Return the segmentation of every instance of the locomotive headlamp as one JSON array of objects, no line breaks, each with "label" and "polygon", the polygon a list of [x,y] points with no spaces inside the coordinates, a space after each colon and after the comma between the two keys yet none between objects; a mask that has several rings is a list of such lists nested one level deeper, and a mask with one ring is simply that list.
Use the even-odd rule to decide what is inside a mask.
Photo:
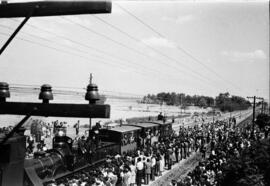
[{"label": "locomotive headlamp", "polygon": [[52,88],[51,85],[47,84],[45,84],[41,86],[41,91],[39,95],[39,99],[42,99],[43,101],[43,103],[49,103],[49,100],[53,100]]},{"label": "locomotive headlamp", "polygon": [[9,87],[8,83],[4,82],[0,82],[0,102],[5,102],[6,100],[6,98],[10,97],[10,94]]},{"label": "locomotive headlamp", "polygon": [[94,84],[90,83],[87,87],[87,91],[85,95],[85,100],[88,100],[90,104],[95,104],[100,98],[98,91],[98,88],[96,84]]},{"label": "locomotive headlamp", "polygon": [[64,131],[60,130],[60,132],[59,130],[57,135],[63,137],[61,136],[65,136],[65,135]]}]

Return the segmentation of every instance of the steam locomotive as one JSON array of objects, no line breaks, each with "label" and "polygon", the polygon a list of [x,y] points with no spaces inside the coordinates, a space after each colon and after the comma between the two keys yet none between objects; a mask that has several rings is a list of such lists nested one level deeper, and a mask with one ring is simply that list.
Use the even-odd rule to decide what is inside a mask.
[{"label": "steam locomotive", "polygon": [[[24,164],[24,185],[45,185],[52,180],[56,180],[68,176],[86,168],[91,168],[91,167],[103,162],[107,154],[116,154],[119,147],[116,143],[106,142],[100,142],[99,146],[91,145],[93,143],[91,141],[87,141],[85,147],[81,147],[77,148],[72,147],[72,139],[66,136],[55,136],[53,144],[53,148],[41,154],[37,155],[31,159],[25,159]],[[84,153],[79,153],[86,147],[88,147]]]}]

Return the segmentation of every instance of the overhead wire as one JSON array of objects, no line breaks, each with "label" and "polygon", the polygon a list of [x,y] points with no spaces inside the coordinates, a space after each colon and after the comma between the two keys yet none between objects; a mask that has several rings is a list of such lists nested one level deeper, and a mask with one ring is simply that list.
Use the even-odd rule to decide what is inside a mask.
[{"label": "overhead wire", "polygon": [[[123,34],[135,41],[140,42],[140,40],[139,39],[134,37],[135,36],[132,36],[126,32],[125,32],[118,27],[117,27],[114,25],[97,16],[93,15],[92,16],[94,17],[98,20],[111,27]],[[178,63],[178,61],[174,59],[162,52],[156,49],[155,48],[144,43],[141,43],[145,46],[160,55],[172,61],[174,61]],[[182,67],[183,66],[190,71],[194,73],[193,74],[197,75],[197,76],[205,79],[212,82],[213,80],[207,77],[202,75],[199,73],[195,71],[191,68],[187,66],[186,65],[181,63]]]},{"label": "overhead wire", "polygon": [[[151,59],[151,60],[154,58],[144,53],[129,46],[118,41],[111,38],[104,34],[98,32],[90,28],[75,21],[67,18],[62,17],[62,19],[63,19],[76,25],[88,31],[97,35],[106,39],[123,47],[124,48],[126,48],[138,54]],[[176,68],[172,66],[171,65],[166,63],[162,61],[159,61],[162,63],[167,66],[169,65],[170,66],[173,68]]]},{"label": "overhead wire", "polygon": [[[53,90],[62,91],[66,92],[62,94],[67,95],[72,95],[67,93],[73,92],[71,93],[78,93],[80,94],[85,93],[86,88],[79,87],[67,86],[53,86]],[[31,84],[25,84],[11,83],[9,87],[12,89],[28,89],[36,91],[36,90],[40,90],[40,85]],[[101,92],[101,94],[114,94],[128,96],[134,96],[141,97],[145,95],[141,95],[132,93],[125,92],[111,91],[103,89],[99,89],[99,92]],[[70,89],[68,90],[63,90],[65,89]]]},{"label": "overhead wire", "polygon": [[[70,55],[76,56],[84,59],[91,60],[92,60],[91,58],[74,53],[63,49],[61,49],[54,47],[41,43],[27,39],[19,37],[18,35],[15,39],[22,40],[22,41],[37,45],[60,52]],[[105,62],[99,59],[94,59],[97,61],[104,64],[109,65],[115,68],[115,64],[110,64],[112,63]],[[133,70],[134,72],[139,74],[142,75],[147,76],[145,77],[152,78],[148,76],[147,75],[149,74],[145,74],[139,71],[134,71],[134,68]],[[0,35],[10,36],[10,35],[6,33],[0,32]],[[117,66],[123,70],[125,70],[127,69],[123,67],[116,64]],[[90,63],[86,62],[84,62],[88,64]]]},{"label": "overhead wire", "polygon": [[[66,40],[79,45],[89,48],[93,49],[93,47],[90,47],[90,46],[82,44],[76,41],[72,40],[71,39],[61,35],[56,34],[44,29],[39,29],[41,28],[37,27],[34,25],[28,23],[29,26],[33,28],[41,30],[48,33],[53,34],[53,35],[61,38],[66,39]],[[165,74],[167,79],[168,77],[169,76],[177,80],[178,78],[169,73],[164,73],[164,71],[160,71],[157,73],[157,71],[152,70],[152,72],[156,73],[159,75],[161,74],[159,73]],[[101,50],[97,50],[95,49],[97,48],[94,48],[96,51],[104,53],[106,53]],[[145,68],[150,69],[143,65],[139,65],[143,67],[143,70],[145,70]],[[133,40],[136,39],[136,38],[129,35]],[[19,21],[15,19],[15,20],[13,19],[13,21]],[[156,50],[153,48],[152,46],[152,50]],[[169,65],[165,63],[164,63],[164,65]],[[128,65],[126,66],[130,66],[129,64],[130,64],[129,62]],[[119,60],[123,60],[118,58],[117,58]],[[52,41],[50,42],[54,42],[56,41]],[[96,33],[98,32],[93,31]],[[45,38],[40,37],[43,39]],[[205,85],[209,86],[208,84]],[[127,32],[126,35],[128,35]],[[104,36],[103,33],[102,36]],[[46,39],[47,41],[49,40],[47,39]],[[102,56],[99,57],[102,58]],[[113,57],[116,58],[116,56]],[[148,47],[147,44],[146,46]],[[71,48],[73,47],[68,47]],[[155,51],[158,52],[160,51]],[[107,37],[106,39],[108,39]],[[106,54],[108,54],[107,52]],[[147,57],[149,57],[148,55]],[[134,64],[133,62],[132,64]],[[126,65],[125,63],[124,65]],[[173,66],[172,68],[174,68]]]},{"label": "overhead wire", "polygon": [[[102,34],[103,38],[105,35]],[[98,33],[94,31],[96,34]],[[130,47],[127,48],[132,49]],[[149,56],[146,55],[148,58]],[[118,44],[120,44],[119,41]],[[126,47],[126,45],[123,46]],[[154,47],[153,49],[155,50]],[[145,57],[145,54],[143,54],[144,55]],[[84,55],[83,57],[85,58]],[[209,86],[208,83],[207,85]],[[66,37],[65,39],[67,39]],[[113,41],[115,41],[114,39]],[[79,44],[78,42],[77,44]],[[82,57],[81,55],[80,57]],[[81,24],[81,26],[82,26],[82,25]],[[87,28],[87,27],[86,26],[86,28]],[[93,30],[92,29],[92,31],[93,31]],[[127,34],[126,33],[126,35],[127,35]],[[129,34],[129,36],[130,36],[130,35]],[[62,38],[63,38],[63,37],[62,36]],[[108,40],[108,37],[107,38]],[[133,38],[134,40],[134,37]],[[44,38],[43,37],[43,39],[44,39]],[[69,38],[69,40],[70,40],[70,39]],[[99,50],[99,52],[100,52],[100,51]],[[157,52],[157,51],[156,50],[156,52]],[[167,65],[167,64],[166,63],[166,65]]]},{"label": "overhead wire", "polygon": [[[51,49],[56,50],[60,52],[63,52],[67,54],[72,54],[79,57],[90,60],[89,59],[91,58],[85,56],[79,55],[73,52],[72,52],[57,48],[58,47],[52,47],[38,42],[29,40],[24,38],[18,37],[21,40],[26,42],[30,42],[30,43],[38,45]],[[140,74],[141,75],[146,76],[149,78],[153,78],[149,76],[149,73],[145,72],[147,71],[141,72],[144,70],[140,70],[134,69],[134,67],[127,64],[122,65],[116,64],[116,66],[118,66],[123,70],[125,71],[126,69],[126,67],[128,67],[133,71],[136,73]],[[56,42],[33,34],[28,33],[21,31],[21,33],[34,37],[41,39],[48,42]],[[97,60],[104,64],[108,64],[112,66],[114,64],[111,64],[107,62],[102,61],[98,58],[103,58],[99,56],[96,60]],[[69,47],[62,44],[62,46],[68,47],[74,51],[78,50],[81,52],[87,53],[86,52],[78,49],[76,48],[75,50],[73,47]],[[4,25],[0,25],[0,27],[3,27],[8,29],[12,29],[13,28]],[[0,34],[2,35],[9,36],[9,35],[2,32]],[[94,57],[96,56],[92,56],[90,57]],[[59,44],[58,42],[57,44]]]},{"label": "overhead wire", "polygon": [[[176,48],[183,53],[190,57],[194,61],[202,66],[209,71],[213,73],[223,81],[227,82],[227,83],[236,88],[240,90],[242,90],[241,88],[237,86],[233,83],[228,80],[224,78],[219,74],[215,71],[213,70],[198,59],[192,55],[184,49],[178,45],[177,44]],[[131,16],[139,22],[155,33],[162,38],[165,38],[166,40],[166,37],[151,26],[150,25],[146,23],[135,15],[120,5],[118,4],[120,3],[114,3],[125,12]]]},{"label": "overhead wire", "polygon": [[[165,76],[170,76],[174,78],[176,78],[176,77],[171,75],[171,74],[164,73],[164,71],[158,71],[150,68],[146,66],[141,64],[139,65],[134,63],[129,60],[125,59],[110,53],[104,51],[88,45],[86,45],[77,41],[73,40],[72,40],[69,38],[68,37],[53,33],[53,32],[40,28],[32,24],[28,23],[28,27],[29,26],[35,29],[43,31],[47,33],[52,34],[57,37],[64,39],[70,42],[78,45],[84,47],[91,49],[99,53],[100,53],[111,56],[113,58],[119,61],[119,60],[123,62],[124,65],[130,66],[130,64],[138,68],[138,67],[142,69],[141,71],[143,71],[147,70],[152,72],[158,75],[160,75],[160,73],[167,75]],[[19,20],[13,19],[13,21],[17,21]],[[103,56],[98,56],[101,58],[103,58]],[[130,63],[125,63],[125,62],[129,62]],[[56,41],[51,41],[54,42]],[[111,61],[111,58],[110,59]]]},{"label": "overhead wire", "polygon": [[[99,36],[109,40],[110,41],[115,43],[125,48],[127,48],[132,51],[134,51],[134,52],[149,58],[153,60],[153,57],[148,56],[143,53],[128,46],[107,36],[103,34],[99,33],[94,30],[87,27],[79,23],[74,21],[67,18],[62,18],[64,19],[79,26],[80,27]],[[171,68],[172,69],[179,73],[179,71],[181,71],[185,73],[187,72],[183,71],[183,69],[180,69],[174,66],[172,66],[172,65],[159,60],[160,59],[156,59],[154,60],[158,60],[162,63],[167,67],[170,66]],[[205,85],[209,86],[209,84],[207,84]],[[198,78],[197,76],[196,78]],[[207,83],[209,83],[208,81]],[[211,88],[213,88],[212,86]]]},{"label": "overhead wire", "polygon": [[[54,48],[56,47],[51,47],[47,45],[29,40],[23,38],[19,38],[19,39],[27,42],[31,42],[35,44],[38,44],[44,47],[45,47],[59,51],[70,54],[68,53],[70,52],[65,50]],[[184,53],[190,57],[195,61],[197,59],[199,63],[202,62],[183,49],[181,47],[177,46],[178,50],[180,50]],[[142,23],[150,29],[151,28],[152,28],[151,30],[158,34],[161,34],[158,36],[165,38],[163,35],[158,32],[153,28],[149,25],[147,24],[142,21]],[[138,39],[123,31],[119,29],[119,31],[126,35],[127,36],[134,39]],[[39,38],[49,42],[50,40],[47,39],[42,37],[37,36],[33,34],[32,35],[34,37],[39,37]],[[150,46],[147,47],[153,48],[156,52],[161,52]],[[201,65],[205,66],[206,69],[207,67],[208,66],[202,63]],[[84,56],[79,56],[88,59],[90,59]],[[94,16],[95,17],[101,19],[100,17]],[[6,34],[0,33],[1,35],[5,35]],[[124,44],[120,42],[119,42],[118,44]],[[126,47],[128,45],[121,45]],[[32,34],[26,33],[29,35],[31,35]],[[145,56],[149,57],[150,56],[144,55]],[[105,35],[101,34],[104,36],[107,36]],[[138,20],[140,20],[139,17]],[[77,53],[76,56],[78,56]],[[166,54],[163,55],[166,56]],[[168,55],[167,59],[169,57]],[[213,73],[215,72],[216,73],[214,70]],[[134,16],[136,17],[135,14]],[[131,46],[130,48],[132,49]],[[76,49],[79,50],[81,49]],[[85,51],[80,51],[83,52]],[[133,15],[132,13],[131,15]],[[117,28],[116,26],[115,28]],[[115,41],[114,39],[113,41]],[[64,46],[63,44],[62,46]],[[67,47],[66,45],[65,47]],[[108,62],[107,64],[109,64]],[[211,68],[210,70],[212,70]],[[219,75],[218,73],[217,75]],[[192,56],[189,56],[190,55]]]},{"label": "overhead wire", "polygon": [[[46,38],[30,33],[28,33],[24,31],[21,31],[19,32],[29,36],[37,38],[43,40],[47,42],[52,42],[52,40]],[[81,50],[77,48],[75,50],[74,48],[67,45],[55,42],[53,42],[59,45],[73,50],[74,51],[78,51],[84,53],[86,53],[86,51]],[[5,28],[11,30],[13,30],[13,28],[5,25],[0,24],[0,27]]]}]

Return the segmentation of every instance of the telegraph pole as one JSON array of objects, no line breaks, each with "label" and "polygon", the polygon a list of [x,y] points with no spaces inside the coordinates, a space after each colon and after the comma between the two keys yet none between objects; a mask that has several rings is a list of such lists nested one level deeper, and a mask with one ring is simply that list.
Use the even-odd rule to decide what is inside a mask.
[{"label": "telegraph pole", "polygon": [[265,99],[263,98],[254,96],[252,97],[246,97],[249,99],[253,99],[253,112],[252,127],[252,137],[254,137],[254,133],[255,121],[255,113],[256,103],[256,99],[263,100]]},{"label": "telegraph pole", "polygon": [[264,111],[264,100],[262,100],[262,104],[261,102],[262,105],[261,112],[263,115]]},{"label": "telegraph pole", "polygon": [[[90,116],[89,121],[89,133],[90,135],[90,131],[92,127],[92,121]],[[93,78],[92,73],[90,73],[89,84],[92,84],[92,80]]]},{"label": "telegraph pole", "polygon": [[215,101],[214,99],[213,112],[213,123],[214,125],[214,121],[215,109]]}]

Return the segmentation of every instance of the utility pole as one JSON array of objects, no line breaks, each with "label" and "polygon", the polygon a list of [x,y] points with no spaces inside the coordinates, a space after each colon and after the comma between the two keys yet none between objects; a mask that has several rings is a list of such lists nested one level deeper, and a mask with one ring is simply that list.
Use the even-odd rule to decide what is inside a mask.
[{"label": "utility pole", "polygon": [[[89,133],[90,135],[90,131],[92,128],[92,120],[90,116],[89,121]],[[92,84],[92,80],[93,78],[92,73],[90,73],[89,84]]]},{"label": "utility pole", "polygon": [[252,97],[246,97],[249,99],[253,99],[253,112],[252,127],[252,137],[254,137],[254,133],[255,121],[255,113],[256,103],[256,99],[263,100],[265,99],[263,98],[254,96]]},{"label": "utility pole", "polygon": [[230,121],[232,118],[232,102],[230,100]]},{"label": "utility pole", "polygon": [[182,110],[183,106],[182,99],[182,94],[180,94],[180,102],[181,108],[180,106],[181,110],[180,108],[181,114],[182,117]]},{"label": "utility pole", "polygon": [[214,125],[214,121],[215,111],[215,101],[214,99],[213,112],[213,123]]},{"label": "utility pole", "polygon": [[261,102],[262,105],[261,112],[263,115],[264,111],[264,100],[262,100],[262,104]]}]

